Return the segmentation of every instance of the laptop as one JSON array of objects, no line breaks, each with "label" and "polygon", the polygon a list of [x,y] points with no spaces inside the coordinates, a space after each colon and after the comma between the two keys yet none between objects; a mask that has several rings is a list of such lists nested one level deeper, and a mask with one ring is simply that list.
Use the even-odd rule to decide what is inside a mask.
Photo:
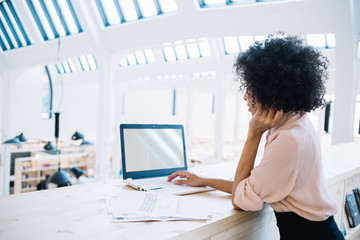
[{"label": "laptop", "polygon": [[160,192],[178,195],[182,195],[213,190],[213,188],[207,187],[193,187],[186,185],[177,185],[167,181],[169,175],[178,170],[187,170],[186,152],[185,147],[184,129],[182,125],[145,124],[120,124],[120,138],[122,161],[122,166],[124,183],[138,190],[143,191]]}]

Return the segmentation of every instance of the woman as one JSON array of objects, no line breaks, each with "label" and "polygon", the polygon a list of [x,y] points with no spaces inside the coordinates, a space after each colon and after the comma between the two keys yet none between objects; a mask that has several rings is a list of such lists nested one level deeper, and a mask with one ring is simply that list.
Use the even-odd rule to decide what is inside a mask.
[{"label": "woman", "polygon": [[[315,131],[306,113],[324,106],[325,82],[327,78],[327,69],[328,61],[314,48],[304,45],[302,39],[292,36],[284,36],[280,34],[276,36],[271,35],[262,42],[255,42],[245,53],[240,53],[235,62],[234,67],[241,84],[240,89],[245,91],[244,100],[246,100],[252,115],[249,125],[248,135],[239,161],[233,181],[202,178],[188,172],[180,171],[174,173],[169,176],[169,182],[178,176],[185,179],[173,181],[177,184],[187,184],[193,186],[209,186],[232,194],[232,205],[237,209],[256,211],[262,209],[266,202],[274,209],[281,239],[344,239],[333,218],[336,208],[327,191],[323,174],[320,143]],[[254,163],[261,137],[267,130],[266,143],[263,157],[259,165],[254,168]]]}]

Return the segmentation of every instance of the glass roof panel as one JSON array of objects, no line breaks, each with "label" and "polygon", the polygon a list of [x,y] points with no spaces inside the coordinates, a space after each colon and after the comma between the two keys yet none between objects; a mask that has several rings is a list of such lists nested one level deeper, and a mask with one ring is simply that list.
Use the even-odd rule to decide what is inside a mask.
[{"label": "glass roof panel", "polygon": [[135,54],[138,64],[146,64],[146,59],[143,51],[139,50],[134,52],[136,53]]},{"label": "glass roof panel", "polygon": [[242,52],[246,51],[249,47],[251,45],[254,43],[254,38],[251,36],[240,36],[239,38],[240,48]]},{"label": "glass roof panel", "polygon": [[335,38],[335,34],[326,34],[327,42],[327,47],[331,48],[335,48],[336,46]]},{"label": "glass roof panel", "polygon": [[219,4],[225,4],[226,2],[226,0],[203,0],[204,4],[208,5]]},{"label": "glass roof panel", "polygon": [[15,39],[15,38],[12,32],[11,31],[10,27],[7,22],[3,15],[4,14],[0,14],[0,20],[2,24],[2,26],[6,29],[3,29],[6,33],[9,38],[8,41],[11,41],[7,43],[10,45],[10,49],[11,47],[12,49],[11,45],[14,46],[13,48],[18,48],[19,46]]},{"label": "glass roof panel", "polygon": [[97,65],[94,57],[92,54],[88,54],[86,57],[89,64],[91,70],[95,70],[97,69]]},{"label": "glass roof panel", "polygon": [[143,18],[144,17],[154,16],[158,14],[154,1],[155,0],[138,0],[138,3],[140,7]]},{"label": "glass roof panel", "polygon": [[199,47],[202,58],[203,57],[211,56],[211,52],[209,44],[207,38],[202,38],[200,39],[199,40]]},{"label": "glass roof panel", "polygon": [[308,44],[312,46],[321,48],[325,48],[326,46],[325,34],[309,34],[305,36],[307,37],[306,38],[307,44]]},{"label": "glass roof panel", "polygon": [[130,53],[127,57],[127,58],[129,65],[136,65],[137,63],[137,61],[134,53]]},{"label": "glass roof panel", "polygon": [[53,4],[52,0],[44,0],[44,2],[46,6],[51,17],[51,19],[56,29],[60,36],[65,36],[66,34],[63,26],[62,25],[58,16],[55,8]]},{"label": "glass roof panel", "polygon": [[164,47],[163,50],[164,56],[166,61],[175,61],[177,60],[174,49],[172,46],[166,46],[168,47]]},{"label": "glass roof panel", "polygon": [[26,40],[25,40],[23,35],[20,30],[18,25],[14,17],[14,16],[8,6],[9,2],[5,2],[3,5],[9,19],[17,37],[21,43],[22,46],[26,46],[27,45]]},{"label": "glass roof panel", "polygon": [[51,29],[50,25],[46,18],[45,14],[41,6],[39,1],[37,0],[33,0],[30,2],[32,2],[35,9],[36,13],[39,18],[41,26],[44,30],[48,39],[53,39],[55,38],[54,34]]},{"label": "glass roof panel", "polygon": [[200,53],[199,48],[197,44],[198,43],[188,43],[186,46],[188,54],[190,58],[200,58]]},{"label": "glass roof panel", "polygon": [[125,20],[128,21],[137,20],[139,18],[133,2],[132,0],[119,0],[120,5],[124,15]]},{"label": "glass roof panel", "polygon": [[90,71],[90,67],[85,56],[83,55],[78,58],[81,65],[83,69],[83,71]]},{"label": "glass roof panel", "polygon": [[120,18],[117,12],[116,7],[113,0],[101,0],[102,5],[106,15],[108,21],[110,25],[112,25],[120,23]]},{"label": "glass roof panel", "polygon": [[175,50],[177,58],[177,59],[181,60],[188,59],[188,55],[186,51],[186,49],[184,45],[177,45],[175,46]]},{"label": "glass roof panel", "polygon": [[228,54],[238,53],[240,50],[240,48],[237,37],[233,36],[226,36],[228,37],[224,37],[224,41],[225,53]]},{"label": "glass roof panel", "polygon": [[162,12],[166,13],[171,12],[173,12],[177,10],[177,8],[176,1],[174,0],[159,0],[159,2]]},{"label": "glass roof panel", "polygon": [[152,50],[151,49],[147,49],[144,51],[147,62],[148,63],[154,63],[155,61],[154,55]]}]

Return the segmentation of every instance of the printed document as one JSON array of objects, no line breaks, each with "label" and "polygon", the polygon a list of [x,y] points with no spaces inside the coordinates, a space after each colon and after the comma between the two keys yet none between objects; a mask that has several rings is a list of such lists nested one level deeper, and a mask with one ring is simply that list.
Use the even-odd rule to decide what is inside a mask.
[{"label": "printed document", "polygon": [[130,191],[126,191],[121,196],[109,198],[106,199],[106,205],[109,216],[110,222],[122,222],[145,221],[159,221],[182,220],[205,220],[210,219],[205,199],[186,196],[179,196],[161,193]]}]

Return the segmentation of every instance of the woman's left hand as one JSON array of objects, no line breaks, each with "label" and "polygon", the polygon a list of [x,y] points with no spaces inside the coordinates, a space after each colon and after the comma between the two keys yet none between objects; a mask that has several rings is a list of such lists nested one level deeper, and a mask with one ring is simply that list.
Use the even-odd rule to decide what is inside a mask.
[{"label": "woman's left hand", "polygon": [[280,119],[283,114],[283,110],[276,110],[272,108],[268,109],[269,108],[259,108],[253,116],[250,121],[249,128],[249,133],[258,134],[262,135],[264,132],[273,127],[278,123]]}]

